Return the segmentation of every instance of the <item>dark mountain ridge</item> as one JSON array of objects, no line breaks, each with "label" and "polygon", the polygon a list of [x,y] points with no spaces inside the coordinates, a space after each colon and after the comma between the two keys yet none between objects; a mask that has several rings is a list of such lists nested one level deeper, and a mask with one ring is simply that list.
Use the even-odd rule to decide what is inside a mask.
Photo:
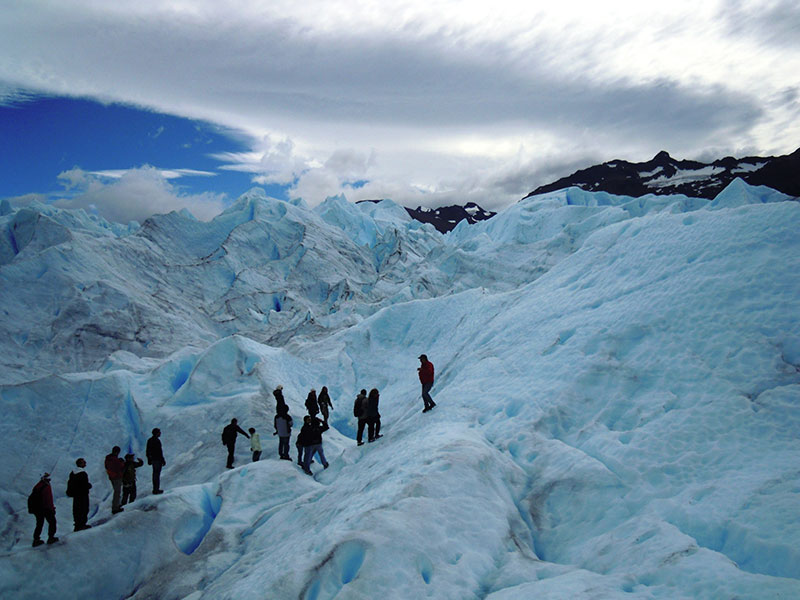
[{"label": "dark mountain ridge", "polygon": [[589,191],[603,191],[614,194],[637,197],[649,194],[663,195],[676,194],[712,199],[732,181],[738,177],[751,185],[764,185],[795,197],[800,196],[800,148],[791,154],[777,157],[748,157],[742,158],[726,157],[710,163],[688,160],[677,160],[663,150],[648,162],[634,163],[622,160],[614,160],[577,171],[552,183],[538,187],[525,197],[532,196],[574,186]]},{"label": "dark mountain ridge", "polygon": [[[415,209],[404,207],[405,209],[412,218],[420,222],[432,224],[436,229],[442,233],[446,233],[455,228],[460,221],[465,220],[470,224],[491,218],[497,213],[485,210],[473,202],[468,202],[465,206],[453,205],[432,209],[419,206]],[[380,200],[364,200],[360,202],[380,202]]]}]

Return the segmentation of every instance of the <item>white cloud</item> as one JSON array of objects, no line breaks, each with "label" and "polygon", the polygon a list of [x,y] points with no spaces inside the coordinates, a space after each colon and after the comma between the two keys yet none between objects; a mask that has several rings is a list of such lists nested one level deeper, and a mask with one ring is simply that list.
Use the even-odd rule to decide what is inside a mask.
[{"label": "white cloud", "polygon": [[61,173],[59,178],[71,194],[61,198],[54,203],[58,206],[72,208],[82,208],[89,211],[95,211],[110,221],[125,223],[135,220],[141,222],[153,214],[161,214],[186,208],[198,219],[209,220],[221,212],[225,207],[225,196],[209,193],[194,195],[183,194],[168,182],[159,170],[151,167],[144,167],[139,169],[130,170],[115,178],[100,177],[77,168]]},{"label": "white cloud", "polygon": [[[217,174],[212,172],[185,168],[183,169],[155,169],[163,179],[176,179],[187,176],[213,177]],[[92,171],[88,174],[103,178],[119,179],[135,169],[115,169],[111,170]],[[70,180],[67,174],[63,179]]]}]

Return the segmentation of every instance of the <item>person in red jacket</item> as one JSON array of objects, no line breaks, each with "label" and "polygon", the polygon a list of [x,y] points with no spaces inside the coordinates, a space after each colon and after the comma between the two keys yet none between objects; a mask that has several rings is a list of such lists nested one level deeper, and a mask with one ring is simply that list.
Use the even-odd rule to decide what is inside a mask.
[{"label": "person in red jacket", "polygon": [[120,446],[114,446],[110,454],[106,455],[104,465],[113,489],[112,506],[112,515],[124,510],[121,505],[121,495],[125,462],[123,459],[119,458]]},{"label": "person in red jacket", "polygon": [[29,501],[29,512],[35,516],[36,520],[32,546],[35,547],[44,543],[40,537],[45,519],[48,523],[48,537],[47,544],[53,544],[60,539],[55,536],[57,525],[55,515],[56,509],[53,500],[52,490],[50,484],[50,473],[44,473],[39,481],[33,488]]},{"label": "person in red jacket", "polygon": [[419,379],[422,385],[422,397],[424,404],[423,412],[427,412],[434,408],[436,404],[431,397],[429,393],[434,383],[434,367],[433,363],[429,361],[426,355],[423,354],[418,357],[421,363],[421,365],[418,370]]}]

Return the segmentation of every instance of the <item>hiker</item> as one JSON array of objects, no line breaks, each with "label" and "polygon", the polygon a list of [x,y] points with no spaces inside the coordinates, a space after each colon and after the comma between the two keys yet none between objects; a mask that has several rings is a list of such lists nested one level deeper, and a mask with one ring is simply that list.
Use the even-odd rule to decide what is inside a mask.
[{"label": "hiker", "polygon": [[135,454],[129,453],[125,457],[124,467],[122,481],[122,495],[121,506],[134,501],[137,495],[136,484],[136,469],[140,468],[145,462],[141,459],[135,459]]},{"label": "hiker", "polygon": [[422,365],[418,369],[419,380],[420,380],[422,387],[422,397],[424,405],[423,413],[432,410],[436,405],[429,393],[434,383],[434,366],[432,362],[430,362],[425,354],[422,354],[418,357]]},{"label": "hiker", "polygon": [[283,386],[279,384],[273,392],[276,402],[276,413],[279,414],[288,413],[288,407],[285,401],[282,390],[283,390]]},{"label": "hiker", "polygon": [[74,530],[75,532],[91,528],[91,526],[87,524],[90,505],[89,496],[89,491],[92,486],[88,479],[88,475],[85,470],[86,462],[84,458],[78,458],[75,463],[78,469],[70,472],[67,488],[67,496],[73,498],[73,510]]},{"label": "hiker", "polygon": [[329,409],[332,410],[333,406],[329,394],[327,386],[323,386],[321,390],[319,395],[318,400],[319,409],[323,417],[324,423],[327,424],[329,416]]},{"label": "hiker", "polygon": [[238,426],[238,422],[236,418],[233,418],[230,424],[223,429],[222,436],[222,443],[228,448],[228,454],[226,468],[231,469],[233,468],[236,438],[239,433],[249,438],[248,434]]},{"label": "hiker", "polygon": [[119,446],[114,446],[110,454],[106,455],[104,465],[113,489],[112,504],[112,515],[124,510],[120,503],[122,487],[122,480],[125,462],[118,456],[121,449]]},{"label": "hiker", "polygon": [[152,436],[148,441],[146,447],[146,454],[148,464],[152,465],[152,476],[153,494],[161,494],[164,492],[160,488],[160,474],[162,469],[166,464],[163,454],[160,438],[161,432],[159,428],[152,429]]},{"label": "hiker", "polygon": [[316,390],[312,389],[309,393],[305,402],[308,413],[311,417],[315,417],[319,412],[319,407],[317,399]]},{"label": "hiker", "polygon": [[261,456],[262,450],[260,439],[260,435],[256,432],[255,428],[252,427],[248,429],[250,436],[250,449],[253,454],[252,458],[253,462],[259,461]]},{"label": "hiker", "polygon": [[35,516],[36,520],[32,546],[35,547],[44,543],[40,537],[45,520],[47,520],[48,526],[48,538],[47,543],[52,544],[60,540],[55,536],[57,525],[55,514],[56,510],[53,500],[52,489],[50,485],[50,473],[44,473],[39,481],[34,487],[28,499],[28,511]]},{"label": "hiker", "polygon": [[280,459],[287,460],[292,460],[289,455],[290,443],[291,429],[293,422],[287,411],[277,414],[274,419],[275,433],[279,439],[278,450]]},{"label": "hiker", "polygon": [[319,455],[320,460],[326,470],[329,465],[325,457],[322,444],[322,433],[328,429],[327,424],[315,417],[310,417],[308,423],[303,426],[304,429],[308,427],[307,445],[304,458],[303,470],[306,474],[311,475],[310,466],[315,454]]},{"label": "hiker", "polygon": [[372,442],[381,437],[380,430],[381,425],[380,416],[378,409],[379,401],[379,391],[374,387],[369,393],[366,404],[366,416],[368,428],[368,442]]},{"label": "hiker", "polygon": [[358,418],[357,441],[357,445],[359,446],[363,445],[363,435],[364,429],[367,423],[366,411],[367,393],[365,389],[362,389],[355,399],[353,411],[354,417]]},{"label": "hiker", "polygon": [[298,465],[302,466],[305,464],[304,459],[308,444],[310,422],[312,417],[308,415],[304,415],[304,423],[299,432],[296,439],[296,446],[298,454]]}]

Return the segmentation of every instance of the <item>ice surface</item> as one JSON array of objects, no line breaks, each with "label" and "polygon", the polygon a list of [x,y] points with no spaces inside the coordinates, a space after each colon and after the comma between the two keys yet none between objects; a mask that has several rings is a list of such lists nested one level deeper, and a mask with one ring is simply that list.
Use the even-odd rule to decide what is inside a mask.
[{"label": "ice surface", "polygon": [[[0,597],[7,598],[390,598],[800,598],[800,236],[800,203],[780,194],[738,181],[710,201],[680,196],[629,198],[571,189],[526,199],[488,220],[441,235],[390,203],[352,205],[340,196],[312,210],[252,191],[210,224],[176,214],[154,217],[135,232],[95,226],[83,216],[10,209],[0,218],[4,239],[17,228],[26,244],[0,265],[0,309],[3,313],[0,449],[2,453]],[[313,478],[277,456],[272,389],[282,383],[297,432],[307,390],[327,385],[335,407],[324,440],[329,469],[313,464]],[[113,518],[102,459],[115,443],[138,455],[153,427],[160,426],[167,464],[162,475],[163,496],[148,495],[149,467],[139,469],[139,499]],[[32,550],[25,496],[44,470],[52,472],[62,543]],[[76,457],[85,456],[92,484],[91,530],[71,534],[71,502],[63,493]],[[379,388],[384,438],[357,448],[351,402],[360,388]],[[225,470],[220,430],[233,417],[262,434],[263,460],[251,464],[246,439],[238,441],[235,470]],[[435,410],[422,415],[416,357],[424,351],[436,365]]]}]

